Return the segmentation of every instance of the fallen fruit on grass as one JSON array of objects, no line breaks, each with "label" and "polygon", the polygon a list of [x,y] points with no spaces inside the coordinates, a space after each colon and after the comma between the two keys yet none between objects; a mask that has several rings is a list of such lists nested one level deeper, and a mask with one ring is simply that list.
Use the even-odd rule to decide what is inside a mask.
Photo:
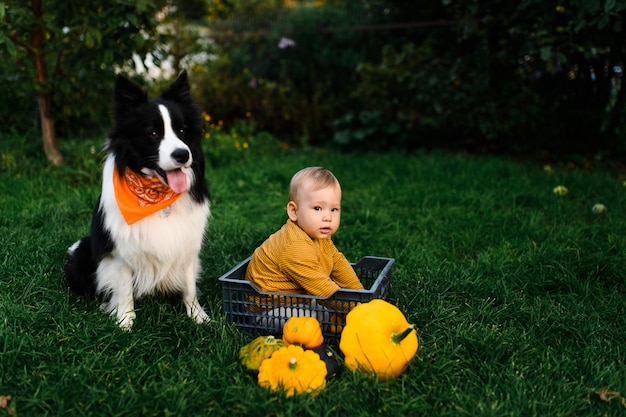
[{"label": "fallen fruit on grass", "polygon": [[274,352],[282,347],[286,346],[286,343],[282,340],[270,335],[271,336],[259,336],[246,345],[241,348],[239,352],[239,357],[240,363],[248,369],[253,371],[257,371],[264,360],[270,357]]},{"label": "fallen fruit on grass", "polygon": [[375,299],[370,302],[358,305],[346,316],[346,324],[341,335],[340,348],[345,358],[345,363],[349,370],[377,376],[380,380],[386,380],[397,377],[405,371],[418,349],[418,338],[413,326],[409,324],[402,312],[392,304],[380,299]]},{"label": "fallen fruit on grass", "polygon": [[318,354],[311,350],[304,350],[301,346],[295,345],[289,345],[274,352],[271,357],[263,361],[259,369],[258,380],[259,385],[272,391],[277,392],[282,392],[288,397],[298,394],[305,393],[315,396],[325,387],[327,371],[325,363],[321,360]]},{"label": "fallen fruit on grass", "polygon": [[553,189],[553,193],[560,196],[565,196],[568,192],[568,188],[562,185],[558,185]]},{"label": "fallen fruit on grass", "polygon": [[592,208],[592,212],[595,214],[601,214],[605,212],[606,212],[607,209],[605,205],[600,203],[595,203]]},{"label": "fallen fruit on grass", "polygon": [[284,323],[282,339],[288,344],[293,344],[300,345],[308,349],[314,349],[321,346],[324,340],[323,337],[320,323],[315,317],[300,316],[302,317],[291,317]]}]

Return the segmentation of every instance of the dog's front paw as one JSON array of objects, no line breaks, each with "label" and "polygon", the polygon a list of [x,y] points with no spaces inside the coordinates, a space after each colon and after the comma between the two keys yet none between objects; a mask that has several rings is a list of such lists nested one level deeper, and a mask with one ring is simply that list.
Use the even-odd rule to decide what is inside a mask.
[{"label": "dog's front paw", "polygon": [[187,315],[193,319],[196,323],[200,324],[204,323],[208,323],[211,321],[210,317],[199,304],[198,300],[193,301],[185,305],[187,311]]},{"label": "dog's front paw", "polygon": [[191,317],[199,324],[208,324],[211,320],[210,316],[202,309],[201,309],[199,313]]},{"label": "dog's front paw", "polygon": [[118,325],[121,329],[125,331],[130,332],[134,323],[136,316],[137,315],[133,312],[127,312],[123,314],[122,313],[121,317],[118,317]]},{"label": "dog's front paw", "polygon": [[136,314],[133,308],[134,305],[132,299],[126,303],[126,306],[117,304],[110,301],[102,304],[100,308],[102,311],[107,313],[116,320],[117,323],[120,328],[126,331],[131,331],[133,325],[136,317]]}]

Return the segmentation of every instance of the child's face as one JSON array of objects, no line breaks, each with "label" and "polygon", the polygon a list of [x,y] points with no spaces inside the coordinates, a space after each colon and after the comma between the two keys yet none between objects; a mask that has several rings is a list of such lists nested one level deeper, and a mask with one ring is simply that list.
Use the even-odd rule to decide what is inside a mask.
[{"label": "child's face", "polygon": [[337,186],[332,186],[320,189],[312,190],[310,184],[305,183],[302,192],[299,192],[298,201],[290,201],[287,207],[289,217],[315,241],[327,238],[338,230],[340,223],[341,189]]}]

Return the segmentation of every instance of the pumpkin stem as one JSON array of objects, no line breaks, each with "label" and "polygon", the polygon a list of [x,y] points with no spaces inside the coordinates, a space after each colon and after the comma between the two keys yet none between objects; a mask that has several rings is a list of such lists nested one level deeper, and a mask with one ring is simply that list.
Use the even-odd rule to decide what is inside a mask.
[{"label": "pumpkin stem", "polygon": [[296,357],[291,357],[289,360],[289,364],[288,366],[290,370],[294,370],[297,369],[297,361]]},{"label": "pumpkin stem", "polygon": [[392,334],[391,339],[391,341],[395,344],[399,344],[414,330],[414,326],[412,324],[406,329],[400,333]]}]

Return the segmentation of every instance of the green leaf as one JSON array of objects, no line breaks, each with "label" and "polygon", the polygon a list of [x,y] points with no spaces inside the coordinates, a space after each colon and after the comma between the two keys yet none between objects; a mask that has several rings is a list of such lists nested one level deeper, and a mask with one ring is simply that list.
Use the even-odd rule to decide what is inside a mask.
[{"label": "green leaf", "polygon": [[342,144],[348,144],[351,142],[352,136],[349,130],[341,130],[340,131],[336,131],[334,134],[334,139],[337,143]]},{"label": "green leaf", "polygon": [[17,48],[14,42],[9,38],[0,34],[0,43],[4,43],[5,46],[7,51],[11,58],[15,59],[17,56]]},{"label": "green leaf", "polygon": [[551,57],[552,53],[552,47],[550,46],[545,46],[541,48],[540,52],[540,56],[543,61],[549,61]]},{"label": "green leaf", "polygon": [[608,14],[603,14],[600,18],[598,22],[598,29],[602,30],[608,26],[610,18]]},{"label": "green leaf", "polygon": [[92,29],[92,32],[94,37],[96,41],[98,46],[101,45],[102,41],[102,34],[100,30],[96,29]]},{"label": "green leaf", "polygon": [[579,32],[587,26],[587,22],[583,19],[580,19],[576,24],[574,30],[577,34]]},{"label": "green leaf", "polygon": [[612,9],[614,9],[616,5],[616,0],[607,0],[604,6],[604,11],[608,13],[612,11]]},{"label": "green leaf", "polygon": [[126,16],[125,15],[127,21],[133,26],[137,26],[138,24],[138,20],[137,16],[133,13],[127,13]]},{"label": "green leaf", "polygon": [[100,31],[96,29],[91,28],[86,31],[85,36],[85,43],[88,48],[93,48],[100,45],[102,40],[102,35]]},{"label": "green leaf", "polygon": [[136,3],[136,10],[141,13],[145,12],[147,10],[148,4],[148,0],[138,0]]},{"label": "green leaf", "polygon": [[95,44],[95,42],[91,33],[91,31],[87,30],[85,34],[85,44],[87,47],[88,48],[93,48]]}]

